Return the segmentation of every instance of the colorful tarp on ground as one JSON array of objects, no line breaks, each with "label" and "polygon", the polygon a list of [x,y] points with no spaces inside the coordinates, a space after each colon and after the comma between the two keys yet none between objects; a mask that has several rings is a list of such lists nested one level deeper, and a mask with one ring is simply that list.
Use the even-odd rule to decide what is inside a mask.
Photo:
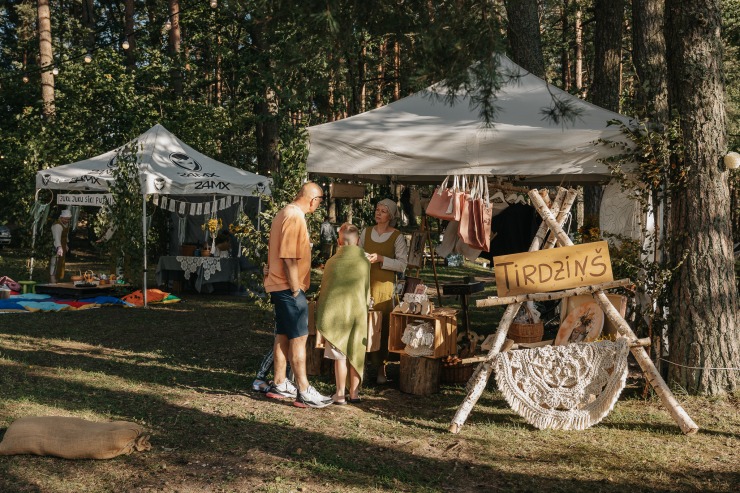
[{"label": "colorful tarp on ground", "polygon": [[[9,299],[0,300],[0,312],[27,312],[75,310],[93,308],[104,306],[122,306],[127,307],[142,306],[137,304],[135,296],[138,292],[141,298],[141,290],[121,299],[111,296],[99,296],[73,300],[58,298],[45,294],[21,294],[11,295]],[[155,295],[160,303],[169,303],[181,301],[176,296],[156,290],[160,292]],[[134,297],[129,302],[128,297]]]}]

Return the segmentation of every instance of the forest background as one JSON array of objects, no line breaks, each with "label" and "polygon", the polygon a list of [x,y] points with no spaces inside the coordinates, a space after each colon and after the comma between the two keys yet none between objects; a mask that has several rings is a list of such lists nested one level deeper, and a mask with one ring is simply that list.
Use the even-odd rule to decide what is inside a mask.
[{"label": "forest background", "polygon": [[[115,148],[159,122],[194,148],[230,165],[273,177],[278,203],[289,199],[304,171],[306,148],[304,127],[350,116],[394,101],[443,79],[472,93],[485,119],[495,112],[496,52],[507,52],[520,65],[563,89],[609,109],[642,119],[649,133],[638,139],[642,183],[669,195],[673,210],[671,222],[677,240],[671,248],[673,280],[670,312],[675,316],[671,342],[679,362],[695,369],[672,368],[672,379],[691,392],[719,393],[737,388],[734,374],[700,369],[739,366],[737,292],[729,243],[740,241],[738,172],[728,172],[720,162],[726,151],[740,148],[740,59],[740,1],[692,2],[645,0],[487,0],[380,0],[369,2],[338,0],[188,0],[3,0],[0,4],[0,219],[28,232],[36,171],[82,159]],[[598,203],[598,188],[587,190],[587,215]]]}]

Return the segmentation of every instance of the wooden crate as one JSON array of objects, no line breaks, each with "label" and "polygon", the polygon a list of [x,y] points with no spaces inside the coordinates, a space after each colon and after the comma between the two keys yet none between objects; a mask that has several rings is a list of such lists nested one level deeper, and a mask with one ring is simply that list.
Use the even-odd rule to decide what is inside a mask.
[{"label": "wooden crate", "polygon": [[426,316],[396,312],[390,313],[388,347],[390,352],[405,354],[405,344],[401,340],[406,327],[412,320],[422,320],[430,322],[434,327],[435,332],[434,343],[434,351],[433,358],[440,358],[457,353],[457,321],[456,319],[457,311],[451,309],[439,308],[434,311],[431,316]]}]

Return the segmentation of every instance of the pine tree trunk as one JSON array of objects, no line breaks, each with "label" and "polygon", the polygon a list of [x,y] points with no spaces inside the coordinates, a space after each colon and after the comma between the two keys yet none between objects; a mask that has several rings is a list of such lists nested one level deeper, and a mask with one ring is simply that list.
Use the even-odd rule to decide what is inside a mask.
[{"label": "pine tree trunk", "polygon": [[665,0],[633,0],[632,5],[633,39],[633,61],[639,80],[636,93],[636,106],[642,117],[647,118],[654,123],[664,125],[668,123],[667,73],[665,55],[665,40],[663,34]]},{"label": "pine tree trunk", "polygon": [[180,4],[179,0],[168,0],[169,10],[169,18],[171,25],[168,35],[168,48],[172,66],[170,72],[173,91],[176,97],[182,96],[183,92],[183,79],[180,67],[181,29],[179,20],[180,16]]},{"label": "pine tree trunk", "polygon": [[378,67],[377,81],[377,85],[375,99],[375,107],[378,108],[383,105],[383,96],[385,72],[385,65],[386,47],[387,41],[382,39],[379,46]]},{"label": "pine tree trunk", "polygon": [[394,95],[393,100],[396,101],[401,98],[400,83],[400,79],[401,75],[400,70],[400,43],[397,38],[394,42],[394,76],[395,80],[394,85]]},{"label": "pine tree trunk", "polygon": [[[590,92],[590,100],[597,105],[615,112],[619,112],[621,89],[621,60],[625,5],[625,0],[596,0],[594,7],[596,28],[594,35],[594,48],[595,52],[594,69],[594,74]],[[599,226],[599,211],[604,188],[599,185],[584,186],[584,224],[588,226]]]},{"label": "pine tree trunk", "polygon": [[675,240],[672,249],[672,259],[680,263],[673,281],[671,303],[672,326],[669,335],[669,379],[691,393],[719,394],[738,389],[737,372],[717,368],[740,368],[740,327],[738,317],[738,292],[735,284],[730,221],[731,214],[727,171],[721,161],[727,150],[722,63],[722,43],[720,38],[721,2],[714,0],[666,0],[665,34],[669,75],[669,106],[681,117],[681,130],[684,152],[676,161],[690,168],[686,174],[686,186],[672,194],[671,221]]},{"label": "pine tree trunk", "polygon": [[38,21],[39,49],[41,72],[41,92],[43,108],[42,109],[44,115],[48,118],[53,118],[55,111],[54,77],[51,71],[51,67],[53,63],[52,38],[49,0],[38,0]]},{"label": "pine tree trunk", "polygon": [[572,86],[571,71],[570,48],[570,24],[569,20],[570,6],[569,0],[564,0],[562,6],[561,27],[562,31],[561,38],[562,45],[561,52],[561,68],[563,89],[566,91],[570,91]]},{"label": "pine tree trunk", "polygon": [[544,60],[542,52],[537,0],[506,0],[505,4],[508,18],[508,37],[513,61],[538,77],[545,78]]},{"label": "pine tree trunk", "polygon": [[575,60],[574,75],[576,89],[580,94],[583,89],[583,36],[582,13],[579,3],[576,3],[576,8],[574,25],[575,43],[575,51],[574,56]]}]

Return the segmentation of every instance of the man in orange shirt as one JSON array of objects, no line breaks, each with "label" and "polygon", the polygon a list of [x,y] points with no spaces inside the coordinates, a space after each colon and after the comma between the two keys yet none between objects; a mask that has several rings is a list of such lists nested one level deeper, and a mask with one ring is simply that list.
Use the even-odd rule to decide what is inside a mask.
[{"label": "man in orange shirt", "polygon": [[[270,293],[275,313],[274,382],[266,394],[270,398],[295,398],[294,406],[321,408],[333,403],[331,397],[321,395],[308,381],[306,374],[306,342],[308,334],[308,306],[305,293],[310,283],[311,246],[304,214],[314,212],[324,199],[321,187],[311,181],[303,184],[295,200],[279,211],[273,219],[268,246],[268,264],[264,284],[266,292]],[[289,359],[295,378],[295,384],[286,377],[286,367]]]}]

